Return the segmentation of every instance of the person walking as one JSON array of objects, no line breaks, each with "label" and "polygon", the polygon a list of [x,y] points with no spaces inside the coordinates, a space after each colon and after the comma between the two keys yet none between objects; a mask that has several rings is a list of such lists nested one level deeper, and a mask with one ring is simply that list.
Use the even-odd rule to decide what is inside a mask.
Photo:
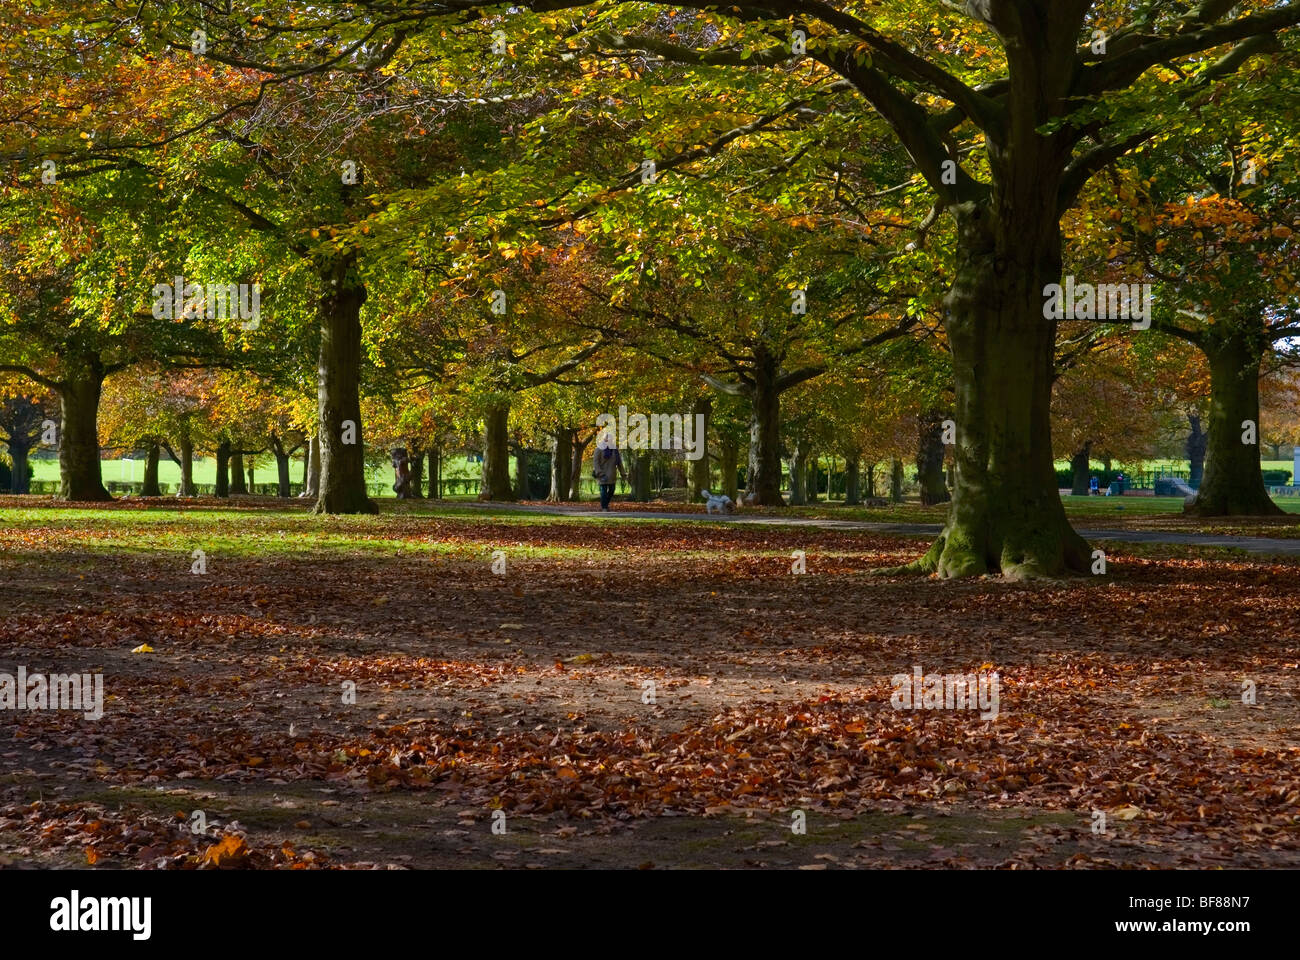
[{"label": "person walking", "polygon": [[614,445],[611,433],[607,429],[597,442],[593,460],[593,476],[599,484],[601,511],[610,511],[610,503],[615,489],[616,473],[628,482],[620,452]]}]

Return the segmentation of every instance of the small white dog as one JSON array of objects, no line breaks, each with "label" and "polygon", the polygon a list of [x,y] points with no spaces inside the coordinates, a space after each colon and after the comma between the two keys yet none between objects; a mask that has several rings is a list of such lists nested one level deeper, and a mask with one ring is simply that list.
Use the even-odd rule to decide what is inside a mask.
[{"label": "small white dog", "polygon": [[706,500],[706,514],[719,513],[725,513],[729,514],[735,511],[735,505],[731,498],[723,494],[714,494],[707,490],[701,491]]}]

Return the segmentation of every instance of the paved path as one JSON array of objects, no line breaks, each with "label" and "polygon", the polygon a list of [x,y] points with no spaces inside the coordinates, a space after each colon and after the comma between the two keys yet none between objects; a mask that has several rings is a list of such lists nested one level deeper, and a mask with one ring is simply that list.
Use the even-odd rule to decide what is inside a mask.
[{"label": "paved path", "polygon": [[[505,510],[609,520],[650,519],[724,523],[762,526],[805,526],[823,529],[917,536],[935,536],[941,531],[941,524],[897,523],[740,514],[725,516],[696,513],[620,510],[603,513],[593,509],[560,505],[493,503],[475,503],[456,504],[492,510]],[[1080,528],[1075,528],[1089,540],[1119,541],[1139,543],[1237,548],[1254,554],[1291,556],[1300,555],[1300,538],[1271,538],[1157,531]]]}]

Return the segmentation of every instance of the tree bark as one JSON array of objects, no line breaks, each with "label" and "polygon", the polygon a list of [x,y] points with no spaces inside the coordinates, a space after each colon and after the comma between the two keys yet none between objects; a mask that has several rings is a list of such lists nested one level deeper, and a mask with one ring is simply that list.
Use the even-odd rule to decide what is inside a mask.
[{"label": "tree bark", "polygon": [[478,499],[486,501],[513,501],[515,497],[510,480],[508,446],[508,429],[509,403],[501,403],[489,409],[484,418],[484,443],[480,493]]},{"label": "tree bark", "polygon": [[318,435],[321,441],[319,493],[314,512],[328,514],[374,514],[379,508],[367,495],[359,389],[361,358],[361,310],[366,298],[366,290],[356,273],[357,252],[351,251],[320,263],[323,292],[319,306],[321,337],[318,360]]},{"label": "tree bark", "polygon": [[868,496],[874,498],[876,494],[875,486],[875,475],[876,463],[873,461],[867,465],[867,486]]},{"label": "tree bark", "polygon": [[112,497],[103,485],[97,429],[97,414],[104,376],[103,368],[96,357],[75,365],[71,373],[60,385],[61,426],[59,435],[60,499],[72,501],[112,501]]},{"label": "tree bark", "polygon": [[708,445],[708,435],[712,414],[712,397],[707,394],[701,394],[696,398],[692,412],[693,430],[697,415],[703,415],[704,431],[695,440],[702,454],[699,459],[690,462],[689,479],[688,502],[694,503],[701,499],[703,490],[709,488],[710,464]]},{"label": "tree bark", "polygon": [[931,413],[921,418],[918,439],[917,467],[922,505],[934,505],[949,502],[950,498],[944,471],[943,415],[939,413]]},{"label": "tree bark", "polygon": [[1195,413],[1189,413],[1188,418],[1190,429],[1186,445],[1186,450],[1189,462],[1189,478],[1188,485],[1197,490],[1203,481],[1205,461],[1208,444],[1208,438],[1203,429],[1201,417]]},{"label": "tree bark", "polygon": [[781,494],[782,476],[780,450],[780,395],[776,382],[779,375],[779,363],[767,348],[761,344],[754,351],[751,427],[749,466],[746,482],[747,494],[756,492],[758,505],[784,506]]},{"label": "tree bark", "polygon": [[860,481],[860,459],[856,452],[846,457],[846,506],[852,506],[861,504]]},{"label": "tree bark", "polygon": [[[1184,514],[1196,516],[1274,516],[1285,512],[1271,500],[1261,474],[1259,436],[1259,399],[1258,382],[1263,348],[1256,349],[1247,333],[1232,335],[1231,331],[1206,349],[1211,374],[1211,392],[1207,436],[1208,445],[1203,478],[1195,497],[1184,506]],[[1250,420],[1255,426],[1255,443],[1243,443],[1243,422]]]},{"label": "tree bark", "polygon": [[1050,172],[1059,168],[1059,157],[1019,157],[1015,163],[1001,155],[995,159],[1007,163],[988,211],[978,202],[954,206],[958,235],[953,284],[944,301],[944,322],[951,347],[957,403],[956,481],[946,526],[928,553],[908,569],[950,577],[1000,573],[1009,579],[1088,572],[1092,562],[1087,543],[1069,526],[1057,488],[1050,434],[1050,389],[1054,371],[1055,321],[1044,318],[1044,290],[1061,276],[1061,241],[1057,209],[1058,186]]},{"label": "tree bark", "polygon": [[216,448],[216,475],[214,489],[215,496],[221,498],[227,498],[230,492],[229,473],[229,468],[231,453],[231,442],[223,439]]},{"label": "tree bark", "polygon": [[244,469],[243,451],[236,449],[231,451],[230,468],[230,485],[229,494],[234,495],[247,495],[248,491]]},{"label": "tree bark", "polygon": [[1085,443],[1081,449],[1075,453],[1071,459],[1072,482],[1071,495],[1076,496],[1086,496],[1090,495],[1089,475],[1090,469],[1091,441]]}]

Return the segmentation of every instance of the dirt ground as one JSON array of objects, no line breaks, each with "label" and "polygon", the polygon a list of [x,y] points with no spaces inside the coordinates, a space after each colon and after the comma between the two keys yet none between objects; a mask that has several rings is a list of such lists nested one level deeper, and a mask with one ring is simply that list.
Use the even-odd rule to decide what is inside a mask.
[{"label": "dirt ground", "polygon": [[[358,521],[312,520],[314,532],[352,540],[304,550],[276,546],[277,514],[259,511],[245,533],[267,549],[209,554],[207,574],[194,576],[187,552],[149,547],[167,529],[152,527],[138,550],[103,544],[98,520],[123,507],[0,531],[0,574],[7,609],[0,625],[0,671],[103,672],[107,703],[99,721],[68,710],[0,712],[0,866],[483,868],[1251,866],[1300,866],[1300,566],[1203,550],[1112,550],[1106,577],[1037,584],[874,577],[870,569],[914,559],[922,540],[818,530],[683,523],[574,523],[410,514]],[[997,671],[1002,695],[996,720],[963,710],[899,710],[890,705],[891,676]],[[244,529],[234,514],[183,527],[194,542]],[[306,521],[283,515],[290,536]],[[799,550],[807,572],[791,572]]]}]

